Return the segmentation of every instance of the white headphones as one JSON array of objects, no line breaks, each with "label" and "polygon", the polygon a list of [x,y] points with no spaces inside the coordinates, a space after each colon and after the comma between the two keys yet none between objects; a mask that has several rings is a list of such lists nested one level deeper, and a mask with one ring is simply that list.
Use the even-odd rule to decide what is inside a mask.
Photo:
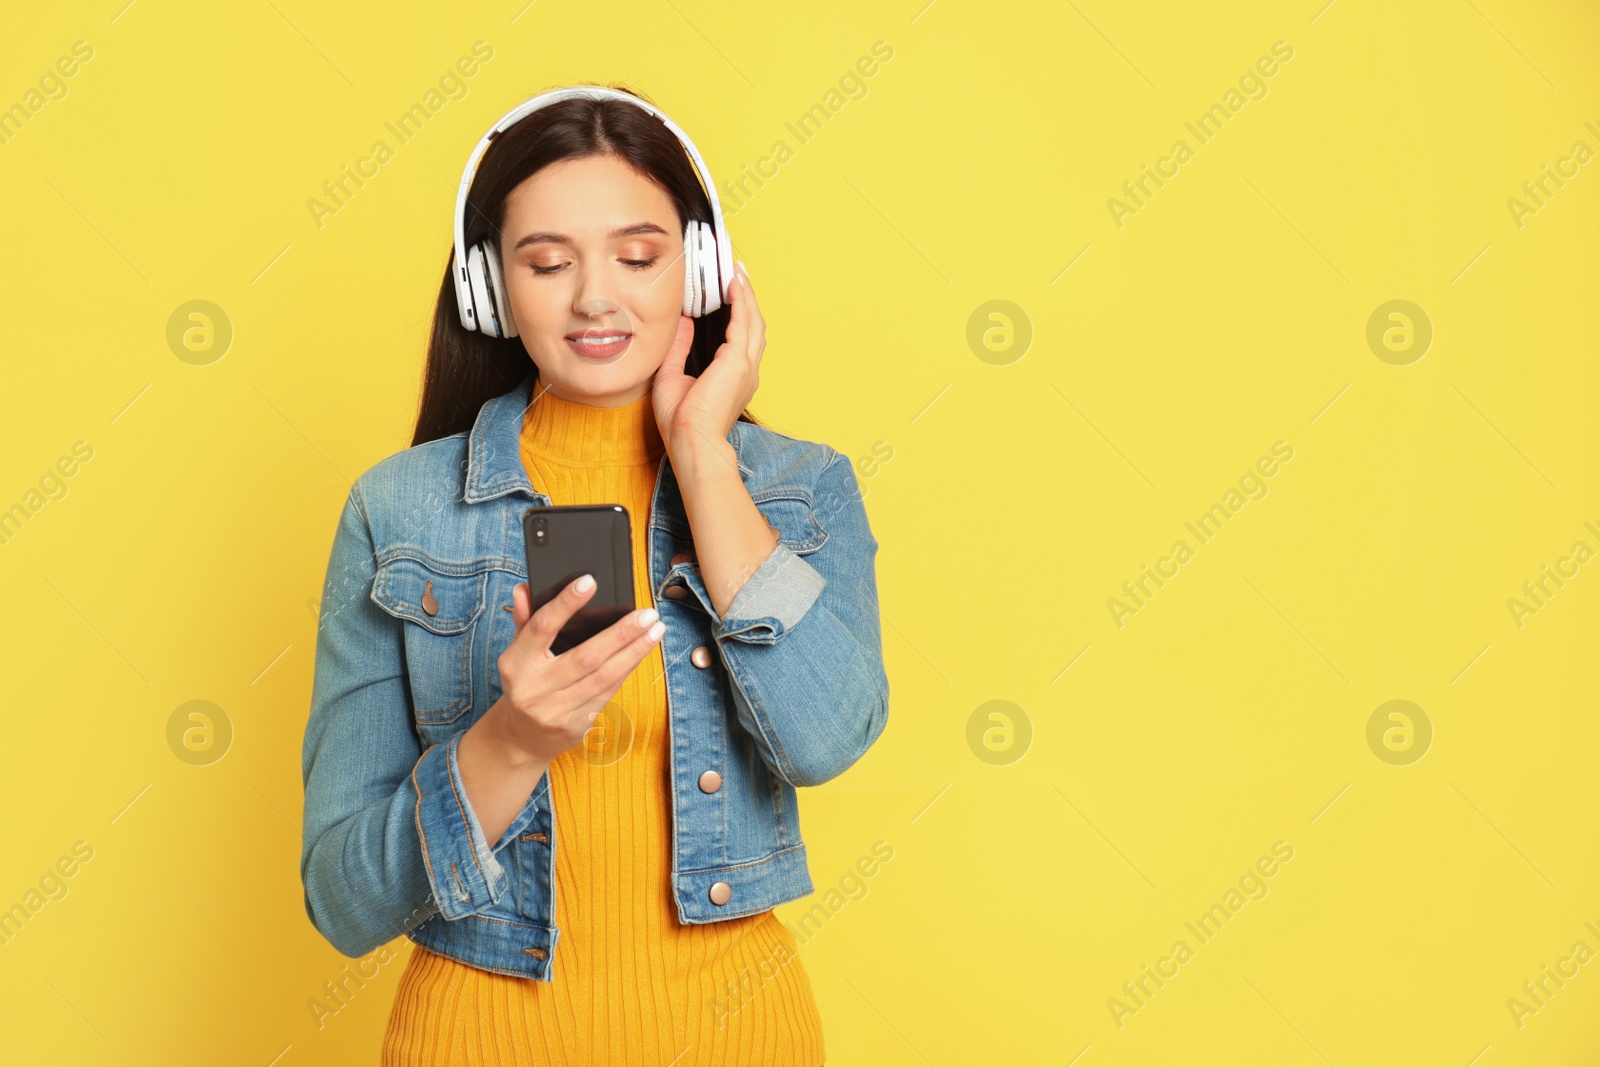
[{"label": "white headphones", "polygon": [[493,125],[472,153],[460,181],[454,221],[454,276],[461,323],[465,329],[496,337],[516,337],[518,333],[505,287],[497,240],[493,233],[469,249],[465,243],[465,212],[469,191],[479,163],[493,140],[530,113],[555,102],[576,97],[622,100],[638,106],[661,121],[681,142],[700,175],[711,205],[714,227],[698,220],[688,220],[684,236],[685,276],[683,314],[697,318],[718,310],[729,299],[733,272],[731,244],[727,234],[714,181],[694,144],[676,124],[649,104],[630,94],[602,87],[582,86],[554,90],[537,96],[514,108]]}]

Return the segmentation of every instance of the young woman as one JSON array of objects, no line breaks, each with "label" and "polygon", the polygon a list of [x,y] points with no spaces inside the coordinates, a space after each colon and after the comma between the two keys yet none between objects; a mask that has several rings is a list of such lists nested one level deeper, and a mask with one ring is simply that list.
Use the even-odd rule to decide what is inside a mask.
[{"label": "young woman", "polygon": [[[888,721],[872,537],[851,462],[828,445],[788,437],[758,424],[744,408],[756,390],[765,328],[743,265],[733,272],[713,183],[691,142],[636,93],[586,86],[540,95],[502,118],[464,177],[456,256],[439,291],[414,446],[377,464],[354,484],[335,536],[324,593],[303,765],[306,787],[302,875],[310,920],[346,956],[368,956],[403,934],[416,944],[401,978],[382,1052],[384,1064],[823,1064],[823,1032],[794,936],[771,909],[812,892],[795,791],[842,774],[876,741]],[[631,517],[636,611],[580,645],[553,655],[552,639],[595,587],[582,577],[532,612],[520,518],[530,505],[622,503]]]}]

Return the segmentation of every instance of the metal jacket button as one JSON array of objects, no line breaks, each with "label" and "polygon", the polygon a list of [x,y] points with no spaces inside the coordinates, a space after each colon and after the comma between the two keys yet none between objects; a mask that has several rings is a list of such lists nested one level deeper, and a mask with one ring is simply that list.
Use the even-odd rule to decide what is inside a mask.
[{"label": "metal jacket button", "polygon": [[722,783],[722,776],[716,770],[707,770],[701,774],[698,780],[699,787],[703,792],[708,794],[715,793],[720,787]]},{"label": "metal jacket button", "polygon": [[429,579],[421,598],[421,605],[423,610],[429,617],[433,617],[437,615],[439,610],[439,605],[437,600],[431,593],[431,579]]},{"label": "metal jacket button", "polygon": [[719,881],[710,886],[709,897],[711,902],[720,906],[725,904],[731,899],[731,887],[728,883]]},{"label": "metal jacket button", "polygon": [[669,567],[693,561],[691,555],[687,553],[678,553],[672,557],[669,563]]},{"label": "metal jacket button", "polygon": [[664,595],[675,600],[680,600],[687,596],[689,592],[687,588],[680,584],[675,584],[668,587],[665,591]]},{"label": "metal jacket button", "polygon": [[709,667],[712,661],[712,656],[707,646],[702,645],[695,648],[691,653],[690,658],[692,663],[698,668],[703,669]]}]

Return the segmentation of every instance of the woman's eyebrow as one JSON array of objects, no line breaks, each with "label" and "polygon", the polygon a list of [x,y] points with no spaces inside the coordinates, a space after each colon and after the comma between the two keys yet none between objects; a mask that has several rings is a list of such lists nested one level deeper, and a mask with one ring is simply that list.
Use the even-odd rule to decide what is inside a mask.
[{"label": "woman's eyebrow", "polygon": [[[655,223],[646,221],[615,229],[607,235],[608,239],[613,239],[640,234],[651,233],[667,236],[667,231]],[[573,244],[573,239],[568,236],[547,231],[541,231],[526,235],[517,242],[512,251],[514,251],[528,244],[549,242]]]}]

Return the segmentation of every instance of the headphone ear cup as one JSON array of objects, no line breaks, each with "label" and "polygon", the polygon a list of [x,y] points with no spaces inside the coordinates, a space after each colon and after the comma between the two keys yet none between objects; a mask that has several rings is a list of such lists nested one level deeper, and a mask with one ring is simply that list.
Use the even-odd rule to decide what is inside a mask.
[{"label": "headphone ear cup", "polygon": [[501,262],[497,248],[484,244],[483,259],[487,267],[489,297],[493,303],[494,318],[499,330],[496,336],[510,338],[518,336],[518,330],[513,316],[509,297],[504,284]]},{"label": "headphone ear cup", "polygon": [[718,267],[719,259],[715,232],[709,224],[702,222],[698,224],[700,232],[700,246],[698,255],[699,273],[699,283],[702,289],[701,302],[703,309],[702,314],[709,314],[722,307],[721,286]]},{"label": "headphone ear cup", "polygon": [[699,317],[699,290],[697,284],[699,274],[698,257],[698,240],[696,230],[698,223],[691,219],[686,226],[684,234],[684,283],[683,314],[693,317]]},{"label": "headphone ear cup", "polygon": [[466,269],[470,290],[472,295],[478,332],[495,337],[500,336],[499,329],[490,295],[483,248],[480,242],[469,248]]}]

